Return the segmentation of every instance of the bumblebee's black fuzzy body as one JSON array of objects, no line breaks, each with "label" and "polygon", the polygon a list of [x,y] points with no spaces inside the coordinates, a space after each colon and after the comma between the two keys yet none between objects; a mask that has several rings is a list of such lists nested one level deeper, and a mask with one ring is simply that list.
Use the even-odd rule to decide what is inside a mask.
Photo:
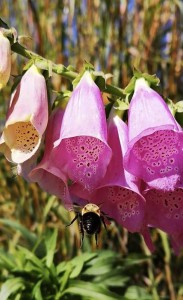
[{"label": "bumblebee's black fuzzy body", "polygon": [[81,247],[83,242],[84,237],[84,233],[86,233],[89,235],[93,235],[94,233],[95,237],[96,245],[98,245],[97,242],[97,237],[100,232],[101,228],[101,224],[102,222],[106,230],[105,220],[104,222],[104,216],[101,216],[100,208],[96,205],[91,203],[89,203],[82,208],[81,212],[76,212],[76,216],[75,217],[71,222],[71,223],[66,226],[70,226],[74,221],[78,219],[79,221],[79,226],[81,234]]},{"label": "bumblebee's black fuzzy body", "polygon": [[89,212],[85,213],[82,217],[82,222],[83,228],[86,233],[90,235],[97,233],[97,235],[100,231],[101,227],[101,220],[100,218],[96,213],[92,212]]}]

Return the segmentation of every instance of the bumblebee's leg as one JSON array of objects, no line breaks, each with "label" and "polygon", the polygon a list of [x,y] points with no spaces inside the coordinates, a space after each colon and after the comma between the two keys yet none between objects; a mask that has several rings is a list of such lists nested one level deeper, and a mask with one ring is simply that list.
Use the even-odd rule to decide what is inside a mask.
[{"label": "bumblebee's leg", "polygon": [[81,249],[82,247],[82,246],[84,238],[84,231],[83,227],[82,218],[81,214],[77,215],[79,216],[79,227],[81,236],[80,247]]},{"label": "bumblebee's leg", "polygon": [[100,216],[102,222],[106,231],[107,231],[107,229],[104,218],[103,216]]},{"label": "bumblebee's leg", "polygon": [[97,233],[96,231],[95,236],[96,247],[98,247],[98,231]]},{"label": "bumblebee's leg", "polygon": [[67,227],[73,224],[75,220],[76,222],[77,218],[78,220],[79,214],[77,213],[73,220],[68,224],[65,226]]}]

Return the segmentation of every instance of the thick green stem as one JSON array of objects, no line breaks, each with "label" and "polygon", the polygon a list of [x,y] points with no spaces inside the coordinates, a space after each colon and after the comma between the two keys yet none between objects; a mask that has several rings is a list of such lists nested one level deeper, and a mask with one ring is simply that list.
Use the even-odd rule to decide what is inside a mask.
[{"label": "thick green stem", "polygon": [[[17,42],[13,44],[12,44],[11,48],[13,52],[14,52],[28,59],[38,60],[39,61],[38,64],[42,65],[42,68],[49,71],[51,65],[51,68],[52,72],[56,73],[71,81],[75,79],[78,75],[78,73],[71,70],[65,67],[64,65],[60,64],[56,64],[51,61],[46,59],[32,51],[29,50],[25,48]],[[118,87],[112,85],[106,84],[105,88],[104,89],[99,86],[99,87],[102,91],[103,92],[119,97],[121,97],[124,95],[123,90]]]}]

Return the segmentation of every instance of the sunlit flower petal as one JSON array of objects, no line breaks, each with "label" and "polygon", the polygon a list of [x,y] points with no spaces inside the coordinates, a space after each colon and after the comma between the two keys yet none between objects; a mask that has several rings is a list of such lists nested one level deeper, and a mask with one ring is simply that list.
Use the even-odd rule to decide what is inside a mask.
[{"label": "sunlit flower petal", "polygon": [[7,37],[4,36],[0,28],[0,90],[6,85],[9,79],[11,70],[11,48],[10,43]]},{"label": "sunlit flower petal", "polygon": [[37,68],[33,65],[23,76],[20,83],[15,91],[12,96],[8,112],[5,126],[1,140],[0,150],[6,155],[7,159],[15,163],[23,163],[34,155],[39,147],[41,142],[42,136],[46,128],[48,120],[48,108],[47,91],[44,76],[40,74]]}]

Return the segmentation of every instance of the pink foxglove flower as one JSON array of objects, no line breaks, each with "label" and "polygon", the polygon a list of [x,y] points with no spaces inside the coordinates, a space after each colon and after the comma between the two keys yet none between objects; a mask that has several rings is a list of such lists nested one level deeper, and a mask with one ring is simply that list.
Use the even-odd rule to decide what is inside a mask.
[{"label": "pink foxglove flower", "polygon": [[182,246],[183,248],[183,238],[182,240],[183,234],[183,185],[181,185],[173,191],[164,191],[152,189],[145,191],[144,195],[146,199],[146,221],[149,226],[161,229],[162,230],[169,234],[173,242],[174,249],[177,254]]},{"label": "pink foxglove flower", "polygon": [[173,190],[176,185],[180,182],[180,177],[183,170],[183,132],[182,130],[172,115],[168,107],[158,93],[151,89],[145,79],[141,78],[136,81],[135,91],[130,104],[128,123],[129,129],[129,143],[127,152],[124,158],[124,166],[129,172],[142,179],[151,187],[163,190]]},{"label": "pink foxglove flower", "polygon": [[9,79],[11,70],[11,48],[10,43],[7,37],[4,36],[0,28],[0,90],[6,85]]},{"label": "pink foxglove flower", "polygon": [[44,133],[47,125],[48,119],[48,105],[46,83],[43,75],[40,73],[35,65],[32,65],[28,71],[24,74],[17,88],[12,96],[8,112],[5,127],[1,139],[0,151],[4,153],[7,159],[15,163],[23,163],[34,155],[38,149],[40,145],[43,133]]},{"label": "pink foxglove flower", "polygon": [[67,179],[66,175],[62,171],[63,167],[61,158],[57,157],[57,149],[53,147],[55,140],[57,140],[59,136],[61,124],[62,122],[64,111],[59,108],[53,112],[49,120],[48,127],[46,131],[45,148],[44,155],[41,161],[29,174],[29,178],[30,180],[38,183],[42,189],[51,194],[55,195],[63,200],[65,205],[69,207],[70,203],[70,198],[67,185]]},{"label": "pink foxglove flower", "polygon": [[96,191],[92,199],[94,203],[98,204],[102,203],[102,206],[107,214],[125,227],[130,231],[140,231],[143,225],[144,216],[145,210],[145,200],[140,193],[137,180],[134,176],[125,171],[123,167],[123,155],[125,151],[127,144],[127,126],[117,115],[109,119],[108,134],[108,141],[109,145],[113,151],[113,155],[108,167],[106,174]]},{"label": "pink foxglove flower", "polygon": [[54,146],[59,148],[58,159],[62,159],[64,161],[65,171],[73,182],[78,182],[88,190],[92,190],[97,186],[104,175],[111,157],[111,150],[107,143],[107,129],[105,112],[100,90],[94,82],[89,72],[85,72],[79,83],[74,90],[65,111],[64,115],[59,139],[55,142]]},{"label": "pink foxglove flower", "polygon": [[97,188],[90,196],[86,190],[80,186],[76,184],[70,187],[70,192],[78,197],[79,205],[84,199],[100,206],[102,211],[110,217],[126,228],[131,232],[138,232],[142,233],[149,248],[152,250],[154,249],[144,220],[145,214],[145,199],[141,194],[139,189],[140,185],[140,181],[128,172],[123,169],[123,156],[126,150],[128,140],[127,139],[127,125],[120,119],[118,115],[110,114],[108,125],[108,143],[112,150],[113,154],[105,175],[100,184]]}]

